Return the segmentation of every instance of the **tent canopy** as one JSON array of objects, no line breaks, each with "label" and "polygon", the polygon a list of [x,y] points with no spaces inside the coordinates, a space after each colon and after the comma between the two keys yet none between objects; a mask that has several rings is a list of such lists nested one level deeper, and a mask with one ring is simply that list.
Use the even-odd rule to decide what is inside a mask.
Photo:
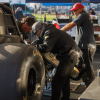
[{"label": "tent canopy", "polygon": [[[43,6],[72,6],[72,3],[42,3]],[[81,3],[85,6],[87,6],[87,3]],[[74,2],[73,4],[75,4]]]},{"label": "tent canopy", "polygon": [[[72,3],[72,0],[26,0],[26,3]],[[80,2],[82,1],[80,0],[73,0],[73,3]]]},{"label": "tent canopy", "polygon": [[[72,0],[26,0],[26,3],[72,3]],[[90,1],[90,3],[100,3],[100,0],[77,0],[73,0],[73,3],[81,2],[86,3],[84,2],[89,2]]]},{"label": "tent canopy", "polygon": [[91,3],[100,3],[100,0],[90,0]]}]

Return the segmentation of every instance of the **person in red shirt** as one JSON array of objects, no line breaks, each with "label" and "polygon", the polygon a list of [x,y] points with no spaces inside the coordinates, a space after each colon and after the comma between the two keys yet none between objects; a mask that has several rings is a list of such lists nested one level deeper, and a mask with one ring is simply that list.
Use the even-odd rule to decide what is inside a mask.
[{"label": "person in red shirt", "polygon": [[53,19],[52,23],[54,24],[57,29],[60,29],[60,26],[58,24],[56,19]]}]

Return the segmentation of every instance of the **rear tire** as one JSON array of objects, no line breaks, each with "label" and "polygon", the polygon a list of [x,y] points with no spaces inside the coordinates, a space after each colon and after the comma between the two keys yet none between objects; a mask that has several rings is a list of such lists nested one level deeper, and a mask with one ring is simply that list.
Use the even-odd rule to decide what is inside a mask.
[{"label": "rear tire", "polygon": [[36,48],[31,45],[20,44],[14,43],[7,43],[5,44],[0,44],[0,78],[0,100],[41,100],[44,88],[45,82],[45,70],[43,60],[40,53],[39,52]]}]

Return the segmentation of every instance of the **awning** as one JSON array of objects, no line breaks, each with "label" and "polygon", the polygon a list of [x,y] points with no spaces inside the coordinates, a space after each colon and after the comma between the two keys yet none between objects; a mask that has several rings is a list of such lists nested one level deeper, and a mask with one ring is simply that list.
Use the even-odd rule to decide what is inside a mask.
[{"label": "awning", "polygon": [[31,0],[26,0],[26,3],[72,3],[72,1],[74,2],[73,3],[81,2],[86,3],[90,1],[90,3],[100,3],[100,0]]},{"label": "awning", "polygon": [[[42,3],[43,6],[72,6],[72,3]],[[74,2],[73,4],[75,4]]]},{"label": "awning", "polygon": [[[72,0],[26,0],[26,3],[72,3]],[[81,2],[81,0],[73,0],[73,3]]]},{"label": "awning", "polygon": [[[43,6],[72,6],[72,3],[42,3]],[[82,5],[87,6],[87,3],[82,3]],[[73,5],[75,4],[74,2]]]},{"label": "awning", "polygon": [[100,0],[90,0],[91,3],[100,3]]}]

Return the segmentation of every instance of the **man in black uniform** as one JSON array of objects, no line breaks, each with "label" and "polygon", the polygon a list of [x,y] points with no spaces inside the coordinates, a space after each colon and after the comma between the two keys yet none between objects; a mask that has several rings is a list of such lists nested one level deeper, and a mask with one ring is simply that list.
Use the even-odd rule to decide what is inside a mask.
[{"label": "man in black uniform", "polygon": [[30,32],[32,30],[32,26],[35,22],[35,19],[31,17],[25,17],[21,22],[17,21],[17,22],[19,29],[19,30],[23,36],[23,40],[26,39],[28,39],[27,32]]},{"label": "man in black uniform", "polygon": [[90,18],[89,14],[85,12],[84,7],[81,3],[76,3],[70,11],[74,11],[74,13],[76,17],[76,19],[72,21],[72,22],[64,26],[61,30],[66,31],[67,31],[74,27],[75,26],[77,26],[77,30],[75,38],[75,40],[78,46],[79,46],[83,53],[83,57],[86,69],[86,73],[83,78],[82,78],[86,85],[87,86],[94,80],[95,76],[93,68],[93,57],[95,53],[96,49],[95,39],[94,38],[94,34],[93,25],[90,19]]},{"label": "man in black uniform", "polygon": [[52,85],[52,96],[51,100],[58,100],[60,99],[61,89],[63,93],[63,98],[62,96],[61,100],[69,100],[70,94],[70,80],[69,75],[74,66],[77,62],[80,56],[82,56],[82,52],[81,51],[75,42],[71,37],[70,35],[69,35],[65,32],[58,29],[52,24],[44,24],[40,22],[36,22],[32,27],[33,32],[39,37],[42,42],[41,43],[43,44],[39,44],[38,48],[40,52],[44,53],[47,52],[52,52],[53,54],[57,54],[56,58],[60,61],[58,66],[57,69],[57,70],[54,77],[53,76]]}]

